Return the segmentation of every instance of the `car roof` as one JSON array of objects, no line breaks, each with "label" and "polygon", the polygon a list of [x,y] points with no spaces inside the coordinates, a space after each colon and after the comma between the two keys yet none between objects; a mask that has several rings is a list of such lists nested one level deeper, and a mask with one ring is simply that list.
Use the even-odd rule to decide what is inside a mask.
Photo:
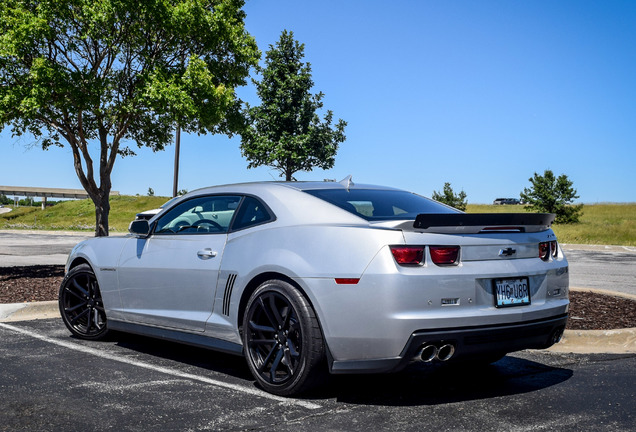
[{"label": "car roof", "polygon": [[[301,182],[265,181],[230,184],[206,187],[194,190],[172,201],[169,207],[177,206],[181,201],[205,195],[228,194],[243,194],[260,196],[276,215],[278,223],[294,223],[301,220],[305,223],[331,223],[335,222],[352,224],[369,222],[360,217],[342,209],[334,213],[332,204],[303,191],[317,190],[352,189],[392,190],[399,191],[399,189],[372,185],[360,185],[349,182],[345,184],[331,181]],[[152,221],[168,209],[164,208],[163,211],[153,216]],[[307,213],[306,208],[313,208],[311,212]]]},{"label": "car roof", "polygon": [[328,181],[294,181],[290,182],[278,181],[266,181],[262,182],[252,182],[229,184],[214,186],[204,187],[191,192],[192,193],[213,193],[223,191],[233,190],[237,192],[241,191],[246,192],[251,190],[255,192],[259,190],[272,190],[282,187],[299,191],[329,189],[364,189],[387,190],[400,190],[400,189],[378,185],[362,184]]},{"label": "car roof", "polygon": [[[251,195],[259,197],[276,216],[277,224],[330,224],[367,225],[372,222],[361,214],[357,214],[327,199],[322,199],[320,191],[382,191],[411,194],[403,189],[376,185],[354,183],[348,176],[342,182],[328,181],[318,181],[308,182],[296,181],[292,182],[276,181],[252,182],[229,184],[207,187],[194,190],[175,200],[171,203],[171,207],[178,205],[185,200],[207,195]],[[162,212],[154,216],[151,221],[159,217],[168,209],[164,208]]]},{"label": "car roof", "polygon": [[399,190],[395,188],[377,185],[361,184],[352,183],[348,185],[341,182],[324,181],[322,182],[280,182],[282,185],[299,190],[309,190],[332,189],[364,189],[387,190]]}]

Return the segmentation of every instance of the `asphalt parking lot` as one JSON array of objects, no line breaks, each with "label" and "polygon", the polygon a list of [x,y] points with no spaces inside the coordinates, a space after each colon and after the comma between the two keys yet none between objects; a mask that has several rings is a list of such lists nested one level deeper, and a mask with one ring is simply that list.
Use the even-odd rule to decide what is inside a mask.
[{"label": "asphalt parking lot", "polygon": [[31,231],[0,230],[0,266],[43,265],[62,265],[65,263],[69,253],[76,244],[91,237],[91,233],[63,232]]},{"label": "asphalt parking lot", "polygon": [[606,355],[561,354],[542,351],[526,351],[508,356],[493,365],[483,368],[436,366],[415,366],[402,373],[390,375],[333,376],[318,392],[303,399],[283,399],[264,393],[256,388],[242,358],[137,336],[116,334],[106,342],[82,341],[71,337],[59,319],[0,323],[0,355],[3,372],[0,376],[0,431],[118,430],[124,431],[275,430],[279,431],[424,430],[453,431],[633,431],[636,421],[636,354]]}]

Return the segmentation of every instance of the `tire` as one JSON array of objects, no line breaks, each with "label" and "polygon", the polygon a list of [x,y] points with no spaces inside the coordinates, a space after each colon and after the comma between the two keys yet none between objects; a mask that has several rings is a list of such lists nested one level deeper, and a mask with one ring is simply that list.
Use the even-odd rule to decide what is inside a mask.
[{"label": "tire", "polygon": [[97,280],[91,267],[87,264],[82,264],[75,267],[68,272],[61,283],[59,294],[59,310],[65,325],[76,337],[88,340],[99,340],[105,338],[108,332],[106,316]]},{"label": "tire", "polygon": [[270,280],[260,285],[252,295],[247,304],[243,322],[242,333],[245,355],[249,368],[259,385],[268,392],[282,396],[297,395],[308,390],[316,385],[327,371],[324,363],[325,351],[322,333],[314,311],[308,301],[292,284],[279,280]]}]

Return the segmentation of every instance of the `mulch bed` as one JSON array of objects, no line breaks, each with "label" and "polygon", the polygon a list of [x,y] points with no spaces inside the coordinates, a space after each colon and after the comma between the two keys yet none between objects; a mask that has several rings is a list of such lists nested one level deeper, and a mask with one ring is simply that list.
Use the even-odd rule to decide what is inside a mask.
[{"label": "mulch bed", "polygon": [[600,294],[590,292],[570,291],[570,318],[568,321],[567,329],[578,330],[606,330],[636,327],[636,301],[621,297]]},{"label": "mulch bed", "polygon": [[64,275],[64,266],[50,265],[39,265],[35,266],[0,267],[0,303],[13,303],[57,300],[59,287]]},{"label": "mulch bed", "polygon": [[[567,328],[574,330],[605,330],[636,327],[636,301],[614,296],[585,292],[570,292],[570,317]],[[0,303],[13,303],[57,300],[59,287],[64,275],[64,267],[51,265],[32,266],[0,267]]]}]

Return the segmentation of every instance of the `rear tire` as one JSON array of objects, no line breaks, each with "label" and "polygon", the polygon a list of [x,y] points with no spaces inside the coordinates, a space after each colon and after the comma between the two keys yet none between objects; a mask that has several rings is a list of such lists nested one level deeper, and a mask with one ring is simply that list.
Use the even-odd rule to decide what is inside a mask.
[{"label": "rear tire", "polygon": [[251,372],[260,386],[265,390],[276,395],[287,396],[300,394],[315,386],[323,375],[325,351],[322,333],[314,311],[306,298],[292,284],[279,280],[270,280],[260,285],[252,295],[247,304],[243,322],[242,335],[246,360]]},{"label": "rear tire", "polygon": [[89,340],[99,340],[105,338],[108,332],[106,315],[97,280],[91,267],[87,264],[81,264],[70,270],[66,275],[61,284],[59,294],[59,310],[65,325],[76,337]]}]

